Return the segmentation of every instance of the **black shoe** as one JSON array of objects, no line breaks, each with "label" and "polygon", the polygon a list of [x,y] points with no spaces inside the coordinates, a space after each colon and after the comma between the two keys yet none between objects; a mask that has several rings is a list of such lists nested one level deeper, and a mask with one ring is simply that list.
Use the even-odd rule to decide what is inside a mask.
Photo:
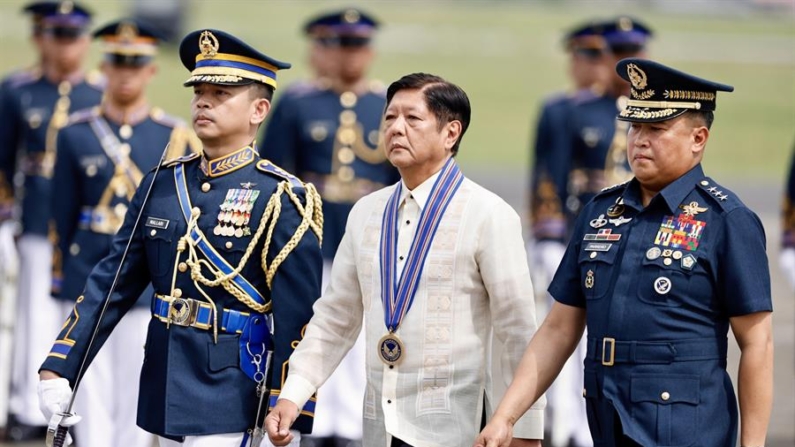
[{"label": "black shoe", "polygon": [[15,416],[10,415],[5,430],[4,437],[0,439],[11,442],[35,441],[40,440],[45,440],[47,431],[47,426],[36,426],[24,424],[18,421]]}]

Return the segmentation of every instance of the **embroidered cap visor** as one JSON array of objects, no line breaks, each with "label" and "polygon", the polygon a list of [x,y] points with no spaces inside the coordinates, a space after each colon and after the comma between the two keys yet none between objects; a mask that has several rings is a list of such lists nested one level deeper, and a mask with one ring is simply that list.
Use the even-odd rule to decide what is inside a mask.
[{"label": "embroidered cap visor", "polygon": [[180,44],[180,57],[183,64],[192,74],[183,85],[188,86],[200,83],[207,83],[223,85],[244,85],[258,82],[276,88],[276,74],[278,70],[290,68],[290,64],[276,60],[258,51],[234,36],[219,30],[208,29],[194,31],[186,36]]},{"label": "embroidered cap visor", "polygon": [[656,122],[668,120],[681,115],[689,110],[712,111],[716,110],[716,95],[718,91],[730,92],[734,90],[732,86],[702,79],[649,60],[634,58],[620,60],[616,67],[617,73],[631,84],[630,97],[625,108],[620,111],[617,117],[620,120],[634,122]]}]

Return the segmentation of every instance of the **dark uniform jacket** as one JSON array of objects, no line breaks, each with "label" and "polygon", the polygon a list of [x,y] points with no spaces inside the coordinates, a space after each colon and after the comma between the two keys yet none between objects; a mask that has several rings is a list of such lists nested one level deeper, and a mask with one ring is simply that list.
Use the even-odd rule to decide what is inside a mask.
[{"label": "dark uniform jacket", "polygon": [[727,335],[731,317],[772,310],[769,269],[765,251],[765,234],[760,220],[733,193],[705,176],[700,164],[659,192],[645,209],[642,205],[637,180],[608,189],[595,197],[580,214],[566,253],[548,291],[558,302],[586,309],[588,334],[584,389],[590,428],[596,446],[615,446],[612,419],[617,413],[625,433],[643,446],[735,446],[738,419],[737,403],[726,367]]},{"label": "dark uniform jacket", "polygon": [[[288,360],[311,316],[313,302],[319,297],[322,259],[318,237],[319,204],[314,189],[258,157],[255,149],[248,147],[209,162],[195,154],[164,165],[157,174],[146,175],[131,202],[122,227],[113,240],[110,253],[94,269],[42,368],[55,371],[74,383],[82,357],[92,359],[120,318],[131,308],[150,281],[156,294],[152,301],[153,318],[149,326],[141,378],[138,425],[154,434],[177,439],[182,436],[242,432],[253,426],[259,400],[252,376],[259,377],[256,359],[247,354],[269,344],[274,348],[271,366],[265,383],[270,390],[270,400],[274,402],[287,375]],[[89,340],[129,240],[130,247],[92,349],[87,353]],[[308,402],[294,428],[310,432],[314,401]],[[255,309],[252,298],[259,294],[265,299],[264,315]],[[274,334],[270,342],[259,330],[266,322]],[[234,268],[240,276],[226,274]],[[144,199],[151,186],[151,194],[144,205]],[[137,216],[141,221],[133,233]]]},{"label": "dark uniform jacket", "polygon": [[[22,231],[28,234],[47,235],[49,229],[52,167],[55,161],[55,154],[46,150],[47,140],[55,138],[57,130],[65,125],[71,111],[87,108],[100,103],[103,86],[101,77],[94,73],[74,85],[66,81],[57,85],[44,78],[38,68],[15,73],[5,81],[0,89],[0,191],[8,189],[17,167],[24,173],[24,190],[21,202]],[[0,196],[8,194],[0,192]]]},{"label": "dark uniform jacket", "polygon": [[608,95],[600,95],[589,89],[583,89],[574,93],[555,95],[545,102],[538,122],[531,173],[531,221],[533,236],[537,241],[550,240],[563,242],[568,239],[574,221],[584,205],[605,186],[626,180],[631,176],[626,158],[626,124],[615,119],[617,109],[616,98]]},{"label": "dark uniform jacket", "polygon": [[[52,213],[57,235],[54,260],[53,295],[57,298],[73,301],[81,294],[91,269],[110,251],[112,238],[121,225],[131,198],[144,174],[158,164],[165,148],[169,145],[165,160],[201,150],[200,142],[180,119],[166,115],[160,108],[151,108],[142,120],[120,132],[122,126],[103,116],[100,106],[72,113],[66,127],[60,130],[54,150],[57,154],[53,181]],[[149,306],[152,294],[150,290],[142,295],[139,304]]]},{"label": "dark uniform jacket", "polygon": [[271,114],[261,149],[262,156],[316,186],[323,199],[324,225],[324,258],[331,261],[343,236],[348,215],[354,203],[361,197],[398,181],[399,173],[387,160],[382,146],[379,142],[379,128],[385,104],[384,88],[374,84],[370,91],[360,97],[349,91],[340,95],[319,82],[306,82],[294,85],[284,93]]}]

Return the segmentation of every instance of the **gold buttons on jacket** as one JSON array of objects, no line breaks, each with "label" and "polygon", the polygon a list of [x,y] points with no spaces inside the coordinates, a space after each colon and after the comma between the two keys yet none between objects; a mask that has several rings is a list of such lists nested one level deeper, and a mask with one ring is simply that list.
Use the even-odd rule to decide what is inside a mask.
[{"label": "gold buttons on jacket", "polygon": [[226,249],[231,249],[233,247],[233,243],[231,241],[227,241],[225,244]]},{"label": "gold buttons on jacket", "polygon": [[153,228],[150,232],[150,236],[154,237],[157,233],[158,232],[154,229]]},{"label": "gold buttons on jacket", "polygon": [[184,262],[180,262],[178,265],[178,270],[183,273],[186,272],[188,267],[186,263]]},{"label": "gold buttons on jacket", "polygon": [[592,259],[596,258],[598,254],[596,253],[598,252],[591,252],[590,257]]},{"label": "gold buttons on jacket", "polygon": [[670,399],[670,395],[669,392],[665,391],[666,392],[662,392],[660,397],[663,401],[667,401]]},{"label": "gold buttons on jacket", "polygon": [[206,182],[202,184],[201,187],[202,192],[209,192],[211,188],[211,185],[208,183]]},{"label": "gold buttons on jacket", "polygon": [[175,288],[172,293],[172,296],[176,298],[180,298],[182,295],[182,290],[178,288]]}]

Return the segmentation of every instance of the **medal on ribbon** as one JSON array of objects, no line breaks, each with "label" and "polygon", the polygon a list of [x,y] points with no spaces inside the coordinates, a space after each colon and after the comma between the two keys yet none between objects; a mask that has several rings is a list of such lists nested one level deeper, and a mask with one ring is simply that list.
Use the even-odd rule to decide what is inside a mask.
[{"label": "medal on ribbon", "polygon": [[397,220],[402,187],[402,182],[398,184],[387,203],[383,218],[380,242],[380,253],[381,291],[385,322],[388,333],[378,341],[378,350],[381,360],[388,365],[398,365],[405,356],[405,346],[397,334],[400,324],[413,303],[427,256],[444,213],[464,179],[463,174],[451,157],[445,164],[433,186],[427,203],[421,213],[416,231],[399,282],[396,277],[398,224]]}]

